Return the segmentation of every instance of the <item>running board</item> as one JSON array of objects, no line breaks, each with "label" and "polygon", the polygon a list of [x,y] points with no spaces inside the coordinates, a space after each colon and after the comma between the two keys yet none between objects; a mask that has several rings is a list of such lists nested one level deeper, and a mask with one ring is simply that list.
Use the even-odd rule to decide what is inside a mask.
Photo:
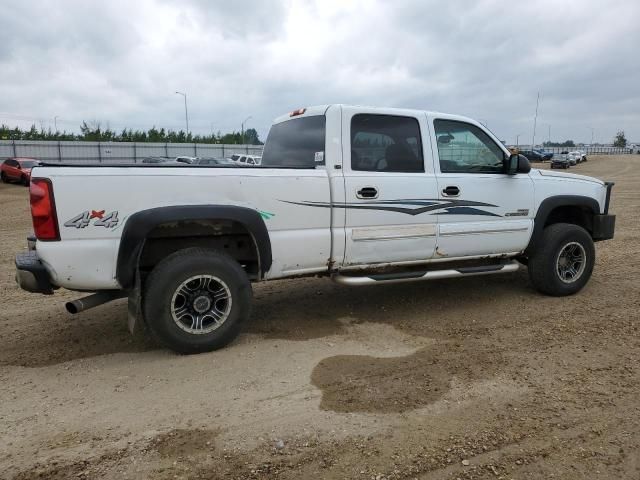
[{"label": "running board", "polygon": [[481,266],[463,267],[455,269],[423,271],[400,272],[383,274],[373,274],[366,276],[349,276],[338,274],[332,275],[332,280],[340,284],[356,286],[389,283],[411,282],[418,281],[473,276],[515,272],[519,269],[520,265],[516,260],[511,262],[502,264]]}]

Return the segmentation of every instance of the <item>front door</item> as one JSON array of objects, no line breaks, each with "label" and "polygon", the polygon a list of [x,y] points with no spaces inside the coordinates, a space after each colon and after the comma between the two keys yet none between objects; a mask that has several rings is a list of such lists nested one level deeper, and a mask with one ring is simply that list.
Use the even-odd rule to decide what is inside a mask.
[{"label": "front door", "polygon": [[432,258],[436,245],[437,216],[430,208],[437,191],[437,182],[433,170],[433,163],[429,148],[424,149],[423,145],[430,145],[426,116],[413,113],[390,115],[376,113],[375,108],[369,113],[344,107],[343,112],[343,144],[345,199],[344,204],[334,204],[334,208],[344,208],[346,242],[344,266],[422,261]]},{"label": "front door", "polygon": [[433,120],[434,131],[433,142],[437,146],[438,194],[443,203],[438,213],[438,248],[436,254],[437,258],[488,255],[521,252],[527,245],[533,228],[534,210],[534,198],[533,183],[528,174],[508,175],[504,173],[504,160],[508,154],[489,133],[477,125],[442,116]]}]

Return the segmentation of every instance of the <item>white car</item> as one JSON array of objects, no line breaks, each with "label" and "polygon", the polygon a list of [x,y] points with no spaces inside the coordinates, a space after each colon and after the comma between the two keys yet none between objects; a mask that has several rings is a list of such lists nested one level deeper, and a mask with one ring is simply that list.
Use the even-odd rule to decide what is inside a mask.
[{"label": "white car", "polygon": [[[275,120],[263,151],[261,168],[249,169],[225,165],[187,169],[176,166],[47,165],[34,167],[29,192],[36,239],[29,242],[29,250],[16,256],[16,280],[27,291],[51,294],[58,288],[98,293],[66,304],[72,314],[119,297],[129,297],[129,329],[143,324],[170,349],[188,354],[221,348],[235,337],[251,313],[252,282],[323,275],[342,285],[354,286],[508,273],[528,264],[529,279],[538,291],[553,296],[571,295],[582,289],[591,276],[595,258],[594,242],[613,238],[616,218],[608,213],[612,184],[586,176],[531,168],[525,156],[510,153],[498,138],[478,122],[462,116],[417,110],[335,105],[299,109]],[[485,295],[498,295],[489,288]]]},{"label": "white car", "polygon": [[565,155],[565,157],[571,166],[574,166],[582,161],[582,156],[581,152],[577,151],[572,151]]},{"label": "white car", "polygon": [[261,165],[261,157],[259,156],[240,154],[233,154],[229,159],[235,162],[246,165]]}]

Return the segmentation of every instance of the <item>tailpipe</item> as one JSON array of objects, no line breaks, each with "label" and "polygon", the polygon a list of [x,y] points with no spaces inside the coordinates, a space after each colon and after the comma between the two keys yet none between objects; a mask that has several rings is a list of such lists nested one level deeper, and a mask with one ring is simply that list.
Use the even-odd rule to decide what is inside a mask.
[{"label": "tailpipe", "polygon": [[114,300],[120,298],[127,296],[126,292],[122,290],[106,290],[72,301],[68,302],[64,305],[67,311],[72,314],[76,314],[83,311]]}]

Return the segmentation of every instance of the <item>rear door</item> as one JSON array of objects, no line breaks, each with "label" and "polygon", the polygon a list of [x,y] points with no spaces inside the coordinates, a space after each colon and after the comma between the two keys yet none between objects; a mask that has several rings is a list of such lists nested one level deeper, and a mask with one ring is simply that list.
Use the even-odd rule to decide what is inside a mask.
[{"label": "rear door", "polygon": [[5,165],[9,168],[6,168],[6,175],[12,180],[20,179],[21,177],[21,173],[18,167],[19,165],[17,161],[13,159],[9,159],[5,161]]},{"label": "rear door", "polygon": [[521,252],[527,245],[533,228],[534,208],[534,194],[533,183],[528,174],[506,175],[503,162],[507,153],[492,136],[478,125],[451,117],[444,116],[432,118],[434,128],[433,144],[436,145],[438,178],[438,195],[442,203],[438,215],[438,258],[458,257]]},{"label": "rear door", "polygon": [[345,210],[345,234],[346,238],[344,267],[370,264],[418,262],[430,259],[434,253],[436,242],[437,216],[432,209],[437,193],[437,181],[434,175],[432,157],[429,149],[422,146],[430,144],[426,115],[411,111],[388,114],[376,109],[368,111],[361,108],[343,107],[342,127],[345,193],[345,203],[333,205]]}]

